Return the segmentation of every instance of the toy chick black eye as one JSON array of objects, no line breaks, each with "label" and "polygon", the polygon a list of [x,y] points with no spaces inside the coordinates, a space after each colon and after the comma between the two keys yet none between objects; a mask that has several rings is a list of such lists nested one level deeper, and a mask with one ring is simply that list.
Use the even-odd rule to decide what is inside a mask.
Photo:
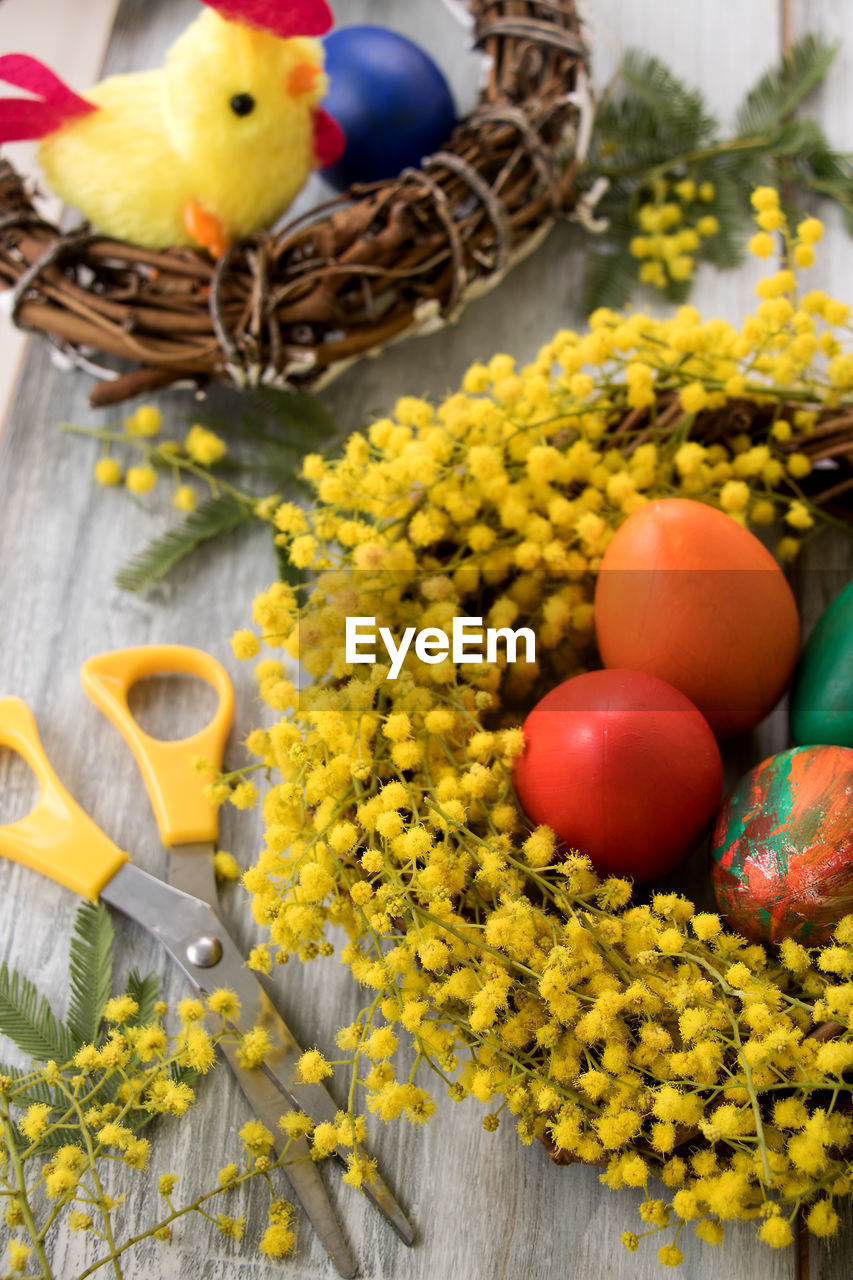
[{"label": "toy chick black eye", "polygon": [[239,117],[248,116],[254,109],[256,104],[253,95],[246,93],[237,93],[230,100],[230,106],[233,112]]}]

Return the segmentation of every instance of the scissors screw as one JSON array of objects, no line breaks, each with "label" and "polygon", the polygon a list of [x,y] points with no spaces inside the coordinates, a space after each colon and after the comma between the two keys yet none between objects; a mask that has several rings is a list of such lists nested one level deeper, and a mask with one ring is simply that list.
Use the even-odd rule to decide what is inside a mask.
[{"label": "scissors screw", "polygon": [[187,946],[186,951],[187,958],[192,965],[199,968],[209,968],[218,963],[222,956],[222,945],[218,938],[212,935],[201,935]]}]

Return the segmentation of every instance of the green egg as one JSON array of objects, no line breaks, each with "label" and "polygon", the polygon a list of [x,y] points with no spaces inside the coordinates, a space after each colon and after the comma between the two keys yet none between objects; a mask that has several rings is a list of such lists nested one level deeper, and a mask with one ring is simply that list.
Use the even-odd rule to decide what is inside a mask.
[{"label": "green egg", "polygon": [[840,593],[820,618],[804,649],[795,677],[791,701],[791,735],[796,745],[832,745],[853,747],[853,580]]}]

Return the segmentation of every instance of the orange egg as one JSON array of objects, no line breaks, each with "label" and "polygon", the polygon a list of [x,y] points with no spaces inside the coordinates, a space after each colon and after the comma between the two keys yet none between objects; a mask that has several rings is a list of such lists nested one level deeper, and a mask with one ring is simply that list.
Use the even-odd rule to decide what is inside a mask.
[{"label": "orange egg", "polygon": [[676,498],[652,502],[632,514],[616,533],[603,558],[595,593],[595,624],[600,656],[605,667],[629,668],[654,675],[679,689],[698,707],[719,737],[750,730],[774,708],[792,675],[799,647],[799,621],[793,594],[777,563],[757,538],[724,513],[701,502]]}]

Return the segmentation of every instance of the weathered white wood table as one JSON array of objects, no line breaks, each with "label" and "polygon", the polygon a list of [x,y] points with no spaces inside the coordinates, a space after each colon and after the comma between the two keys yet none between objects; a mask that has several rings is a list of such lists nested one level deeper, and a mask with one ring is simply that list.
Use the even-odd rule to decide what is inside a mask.
[{"label": "weathered white wood table", "polygon": [[[152,502],[157,518],[119,493],[93,489],[94,446],[58,432],[60,419],[91,425],[101,420],[87,409],[88,378],[55,371],[42,344],[32,342],[0,445],[0,693],[19,693],[31,703],[60,776],[98,822],[148,870],[162,873],[165,859],[134,765],[80,690],[78,667],[93,651],[159,641],[205,645],[231,665],[238,691],[238,715],[231,756],[241,759],[240,739],[260,718],[248,672],[229,659],[228,637],[249,619],[253,595],[275,576],[267,538],[246,533],[216,545],[143,600],[114,587],[114,573],[168,515],[166,493]],[[509,1125],[493,1136],[482,1131],[480,1108],[443,1101],[426,1130],[380,1129],[371,1138],[383,1168],[419,1231],[418,1243],[408,1251],[332,1170],[328,1182],[365,1277],[405,1280],[643,1279],[660,1274],[653,1246],[629,1256],[618,1242],[621,1230],[638,1226],[635,1195],[604,1191],[593,1168],[555,1168],[539,1147],[522,1148]],[[454,387],[469,362],[502,349],[525,359],[559,326],[580,324],[578,298],[582,248],[568,228],[561,228],[490,297],[473,305],[454,329],[392,350],[353,369],[323,397],[345,431],[358,427],[404,392],[437,396]],[[590,7],[590,33],[602,78],[627,44],[654,51],[704,89],[724,121],[744,89],[780,52],[783,36],[779,0],[719,0],[699,6],[675,0],[601,0]],[[159,1126],[148,1189],[133,1191],[123,1211],[128,1234],[149,1220],[158,1172],[176,1170],[186,1193],[210,1183],[234,1150],[248,1111],[224,1068],[203,1088],[189,1123]],[[68,893],[19,868],[0,866],[0,952],[60,999],[66,985],[67,944],[76,905]],[[190,1220],[176,1230],[172,1244],[144,1249],[126,1266],[128,1276],[174,1280],[266,1277],[280,1269]],[[280,1005],[303,1043],[333,1049],[335,1029],[353,1017],[361,999],[335,958],[302,968],[293,964],[276,974]],[[437,0],[337,0],[338,18],[393,23],[423,41],[448,69],[464,102],[474,98],[476,69],[462,51],[462,35]],[[193,0],[122,0],[106,64],[110,71],[157,65],[166,46],[197,10]],[[842,0],[792,0],[792,35],[820,29],[845,41],[836,66],[814,106],[838,146],[850,145],[847,86],[853,71],[853,7]],[[692,1280],[726,1276],[763,1280],[792,1280],[798,1273],[793,1250],[773,1252],[755,1243],[753,1226],[730,1228],[721,1248],[690,1247],[681,1272]],[[850,543],[825,537],[796,571],[809,621],[853,571]],[[752,304],[753,267],[726,276],[703,272],[694,297],[701,310],[739,321]],[[833,216],[813,282],[848,296],[853,290],[853,246]],[[159,971],[171,998],[182,994],[162,955],[136,929],[116,919],[119,965]],[[814,1246],[804,1273],[811,1280],[840,1280],[851,1275],[853,1215],[848,1207],[843,1234],[827,1249]],[[21,816],[34,796],[26,770],[4,755],[0,760],[0,820]],[[315,1280],[335,1274],[305,1220],[300,1216],[298,1254],[281,1271],[297,1280]],[[221,843],[248,864],[259,844],[259,819],[226,812]],[[71,1278],[91,1259],[84,1241],[69,1234],[59,1240],[54,1274]],[[248,943],[253,933],[239,888],[225,893],[226,912],[239,940]],[[159,398],[168,426],[192,419],[192,397],[173,392]],[[784,722],[778,718],[752,758],[784,746]],[[262,1231],[261,1209],[247,1197],[237,1212],[249,1212],[247,1242]],[[41,0],[45,18],[74,0]],[[238,397],[222,393],[217,403],[234,413]],[[85,6],[80,6],[80,39],[85,39]]]}]

